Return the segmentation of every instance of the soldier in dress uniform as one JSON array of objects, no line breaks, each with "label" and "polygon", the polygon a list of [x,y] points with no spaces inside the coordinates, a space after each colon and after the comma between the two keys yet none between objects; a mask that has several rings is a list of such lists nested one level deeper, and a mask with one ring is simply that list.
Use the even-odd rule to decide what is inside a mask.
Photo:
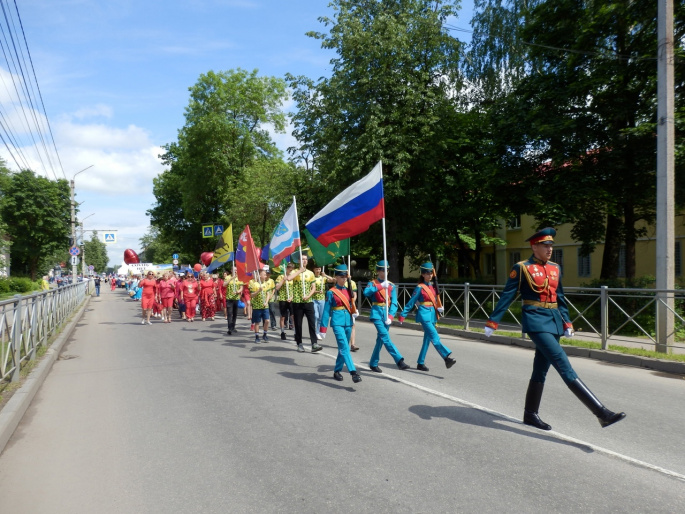
[{"label": "soldier in dress uniform", "polygon": [[381,374],[382,370],[378,367],[381,348],[384,345],[400,370],[405,370],[411,367],[405,363],[404,359],[391,340],[388,330],[398,309],[396,288],[392,283],[386,280],[388,265],[383,259],[376,264],[377,279],[369,282],[363,293],[372,303],[369,319],[374,325],[377,331],[377,338],[370,362],[370,370]]},{"label": "soldier in dress uniform", "polygon": [[417,369],[421,371],[430,371],[425,365],[425,359],[431,341],[435,348],[443,359],[448,369],[452,367],[456,361],[450,357],[452,353],[450,349],[443,345],[435,327],[438,312],[442,313],[443,308],[438,305],[437,292],[431,284],[434,268],[432,262],[426,262],[420,266],[421,278],[410,299],[399,316],[400,324],[416,304],[417,306],[416,321],[422,325],[424,330],[423,344],[417,362]]},{"label": "soldier in dress uniform", "polygon": [[349,343],[353,323],[352,318],[351,295],[346,286],[347,281],[348,269],[346,265],[342,264],[335,267],[334,271],[336,283],[326,294],[326,298],[321,320],[320,332],[325,339],[329,321],[335,335],[338,348],[338,354],[334,369],[334,380],[343,381],[342,373],[343,365],[346,365],[354,383],[362,382],[362,378],[357,372],[350,354]]},{"label": "soldier in dress uniform", "polygon": [[538,414],[541,398],[548,369],[552,364],[571,391],[596,415],[602,427],[606,427],[625,418],[625,412],[615,413],[606,408],[593,394],[577,376],[559,342],[561,336],[572,337],[574,333],[561,282],[561,270],[559,265],[551,261],[555,233],[555,228],[548,227],[541,230],[526,240],[530,242],[533,254],[529,259],[515,264],[496,307],[486,324],[485,333],[488,337],[498,328],[498,324],[520,291],[522,301],[522,329],[535,344],[536,348],[533,369],[526,396],[523,423],[544,430],[551,430],[551,426],[541,420]]}]

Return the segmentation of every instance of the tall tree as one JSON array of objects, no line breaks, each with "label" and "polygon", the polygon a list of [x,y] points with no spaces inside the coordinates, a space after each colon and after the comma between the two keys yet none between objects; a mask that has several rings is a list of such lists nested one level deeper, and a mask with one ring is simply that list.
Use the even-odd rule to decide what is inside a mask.
[{"label": "tall tree", "polygon": [[47,262],[45,258],[62,249],[66,249],[69,232],[70,206],[70,190],[66,180],[52,181],[29,170],[8,174],[7,180],[3,180],[3,190],[0,199],[0,215],[6,224],[11,243],[11,265],[14,273],[30,275],[33,281],[38,274],[51,268],[54,262]]},{"label": "tall tree", "polygon": [[99,240],[97,231],[94,231],[91,236],[90,240],[84,240],[84,256],[88,265],[93,265],[95,272],[100,273],[105,272],[108,262],[107,247],[105,243]]},{"label": "tall tree", "polygon": [[[317,180],[324,184],[326,194],[320,194],[320,208],[336,193],[370,171],[379,159],[383,159],[389,258],[391,266],[391,278],[397,280],[409,241],[420,241],[426,230],[413,221],[422,216],[422,208],[432,197],[418,196],[419,204],[408,203],[407,198],[413,187],[425,180],[427,170],[424,155],[440,125],[441,112],[456,108],[456,94],[461,86],[458,68],[461,44],[446,33],[442,25],[451,16],[457,16],[458,2],[436,0],[335,0],[330,4],[337,14],[332,18],[325,17],[318,19],[329,28],[329,33],[309,32],[309,36],[321,40],[323,49],[335,50],[331,77],[314,81],[305,77],[288,76],[298,108],[293,118],[294,134],[301,146],[298,150],[313,157]],[[378,241],[378,228],[368,233]]]}]

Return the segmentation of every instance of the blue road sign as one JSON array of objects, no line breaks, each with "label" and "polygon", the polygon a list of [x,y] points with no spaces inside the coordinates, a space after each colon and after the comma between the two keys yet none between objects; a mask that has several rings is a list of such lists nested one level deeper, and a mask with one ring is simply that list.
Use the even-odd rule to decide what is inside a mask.
[{"label": "blue road sign", "polygon": [[114,232],[104,232],[103,235],[103,239],[104,243],[108,244],[115,243],[117,242],[116,237],[116,233]]},{"label": "blue road sign", "polygon": [[179,255],[176,253],[175,252],[172,256],[172,260],[173,259],[175,260],[179,258]]},{"label": "blue road sign", "polygon": [[203,234],[203,238],[209,238],[213,237],[213,225],[203,225],[202,228]]},{"label": "blue road sign", "polygon": [[78,256],[80,253],[80,248],[77,246],[72,246],[69,250],[70,255],[74,256]]},{"label": "blue road sign", "polygon": [[219,236],[223,234],[224,230],[224,229],[223,225],[214,225],[214,236]]}]

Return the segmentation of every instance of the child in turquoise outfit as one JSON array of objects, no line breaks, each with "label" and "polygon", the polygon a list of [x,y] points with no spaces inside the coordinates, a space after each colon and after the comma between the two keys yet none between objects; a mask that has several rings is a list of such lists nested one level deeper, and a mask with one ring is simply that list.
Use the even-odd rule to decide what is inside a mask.
[{"label": "child in turquoise outfit", "polygon": [[437,307],[437,293],[430,283],[433,276],[434,269],[431,261],[421,265],[421,278],[410,299],[399,316],[400,323],[402,323],[410,311],[417,305],[416,321],[421,324],[424,330],[423,344],[417,362],[417,369],[421,371],[430,371],[424,364],[429,345],[432,341],[435,348],[443,359],[448,369],[456,363],[455,359],[451,358],[451,350],[442,344],[435,326],[437,322],[437,311],[442,312],[442,307]]},{"label": "child in turquoise outfit", "polygon": [[352,318],[349,292],[346,286],[348,271],[347,266],[343,264],[335,267],[335,285],[326,294],[326,298],[321,320],[320,333],[324,339],[326,335],[329,321],[336,339],[338,347],[338,354],[334,369],[334,379],[340,381],[344,380],[341,373],[344,364],[350,373],[354,383],[362,382],[362,378],[357,372],[351,357],[349,347],[349,340],[352,329]]}]

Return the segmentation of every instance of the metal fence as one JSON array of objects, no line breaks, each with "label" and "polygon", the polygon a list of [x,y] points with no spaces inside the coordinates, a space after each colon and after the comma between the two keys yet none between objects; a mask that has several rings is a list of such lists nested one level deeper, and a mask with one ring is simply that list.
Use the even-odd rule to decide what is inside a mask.
[{"label": "metal fence", "polygon": [[27,362],[35,359],[40,345],[46,345],[48,341],[94,289],[91,281],[79,283],[24,296],[18,295],[11,299],[0,302],[0,381],[19,381],[21,367]]},{"label": "metal fence", "polygon": [[[572,321],[578,337],[599,342],[604,350],[611,344],[621,344],[668,352],[685,350],[685,290],[671,290],[612,288],[604,286],[600,288],[589,288],[569,287],[564,289]],[[459,325],[468,330],[474,327],[482,328],[493,310],[505,286],[465,284],[440,285],[440,295],[445,311],[442,323]],[[657,341],[657,310],[662,308],[672,311],[675,327],[666,342]],[[519,296],[512,304],[500,324],[500,330],[521,331],[521,304]],[[416,287],[415,283],[396,283],[399,308],[407,303]],[[371,309],[371,301],[359,294],[358,303],[359,311]],[[663,299],[665,294],[673,298],[675,307],[671,308]],[[359,284],[362,289],[366,284]]]}]

